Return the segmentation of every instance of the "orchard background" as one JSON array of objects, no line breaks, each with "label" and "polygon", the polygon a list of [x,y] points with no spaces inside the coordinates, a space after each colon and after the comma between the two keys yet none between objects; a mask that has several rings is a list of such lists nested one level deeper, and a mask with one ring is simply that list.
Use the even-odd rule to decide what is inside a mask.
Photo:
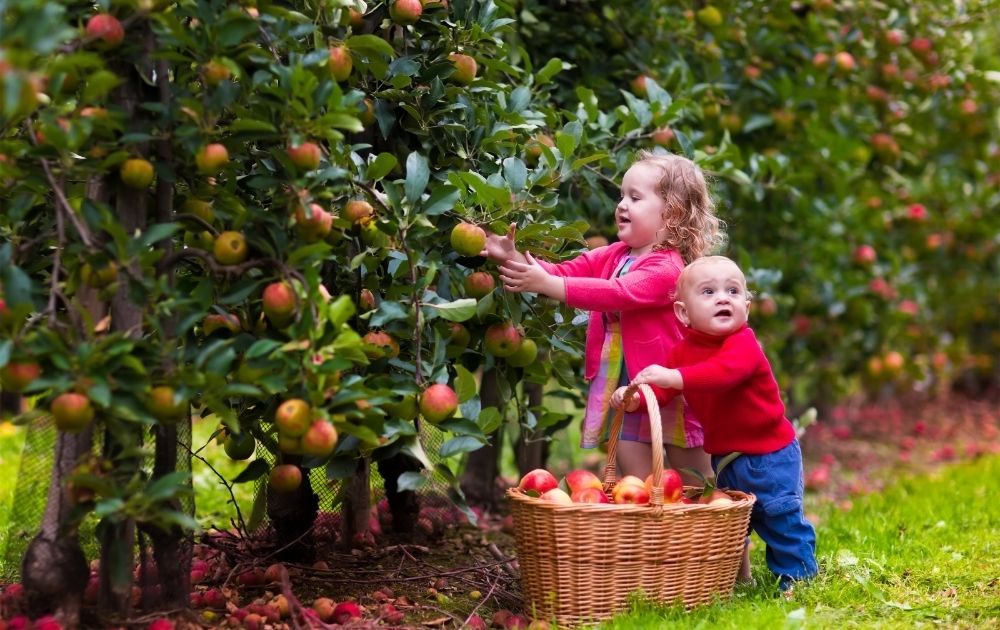
[{"label": "orchard background", "polygon": [[[143,0],[45,3],[3,0],[0,4],[0,235],[0,357],[5,414],[55,438],[48,501],[20,571],[29,609],[76,623],[88,579],[95,580],[97,619],[188,607],[196,510],[191,489],[192,416],[219,426],[229,454],[250,460],[236,481],[261,483],[247,529],[268,521],[281,555],[299,561],[316,556],[308,534],[332,479],[339,545],[370,546],[371,478],[389,499],[394,533],[420,531],[420,499],[441,488],[473,519],[469,505],[496,507],[502,436],[512,434],[522,468],[544,465],[550,438],[570,424],[581,401],[582,315],[548,300],[503,293],[485,259],[458,253],[449,236],[456,224],[473,223],[501,233],[514,221],[519,246],[553,260],[614,237],[612,216],[620,177],[640,147],[684,153],[710,173],[729,233],[728,253],[746,269],[755,295],[752,322],[766,346],[793,415],[815,405],[824,428],[847,400],[947,397],[955,388],[983,398],[997,386],[1000,300],[1000,117],[996,2],[647,2],[337,1],[248,2]],[[307,444],[275,418],[317,426]],[[154,558],[158,575],[132,571],[140,554]],[[91,548],[101,559],[91,579],[87,568]],[[523,350],[512,357],[500,341],[510,339]],[[451,390],[459,411],[448,417]]]}]

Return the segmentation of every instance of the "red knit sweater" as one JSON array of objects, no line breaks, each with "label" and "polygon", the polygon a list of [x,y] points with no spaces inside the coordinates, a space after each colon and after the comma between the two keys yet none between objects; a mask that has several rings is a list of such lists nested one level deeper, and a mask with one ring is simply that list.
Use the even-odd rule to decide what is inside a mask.
[{"label": "red knit sweater", "polygon": [[787,446],[795,437],[794,427],[785,416],[779,389],[768,361],[752,330],[746,326],[727,337],[714,336],[688,329],[684,340],[669,352],[667,366],[677,368],[682,375],[684,391],[652,387],[661,405],[682,393],[704,428],[704,450],[711,455],[721,455],[736,451],[752,454],[770,453]]}]

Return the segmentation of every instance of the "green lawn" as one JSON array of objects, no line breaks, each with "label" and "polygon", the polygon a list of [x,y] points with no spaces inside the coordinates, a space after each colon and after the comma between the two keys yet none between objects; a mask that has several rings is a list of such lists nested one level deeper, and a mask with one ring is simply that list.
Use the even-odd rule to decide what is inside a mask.
[{"label": "green lawn", "polygon": [[[902,479],[884,492],[856,499],[851,510],[843,512],[831,507],[824,508],[818,528],[821,574],[814,582],[798,587],[790,602],[775,594],[769,586],[738,588],[734,600],[691,612],[640,605],[600,627],[604,630],[633,630],[669,628],[903,628],[926,627],[969,628],[1000,628],[1000,495],[1000,458],[994,457],[945,468],[927,477]],[[754,576],[758,584],[770,580],[763,558],[763,546],[758,539],[753,552]]]}]

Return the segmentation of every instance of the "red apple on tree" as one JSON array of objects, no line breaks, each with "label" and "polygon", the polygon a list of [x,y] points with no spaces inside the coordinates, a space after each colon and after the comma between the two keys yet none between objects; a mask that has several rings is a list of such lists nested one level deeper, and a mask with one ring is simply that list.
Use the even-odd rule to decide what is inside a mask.
[{"label": "red apple on tree", "polygon": [[845,73],[850,72],[856,69],[857,64],[852,54],[843,50],[834,55],[834,65],[839,72]]},{"label": "red apple on tree", "polygon": [[55,425],[58,430],[74,433],[81,431],[93,421],[95,414],[94,410],[88,397],[83,394],[72,392],[66,392],[53,399],[50,405],[50,412],[52,413]]},{"label": "red apple on tree", "polygon": [[147,189],[153,180],[154,172],[153,166],[149,161],[142,158],[132,158],[124,161],[121,165],[119,171],[120,178],[124,184],[130,188],[137,189]]},{"label": "red apple on tree", "polygon": [[508,357],[514,354],[520,348],[522,341],[522,335],[515,325],[510,322],[501,322],[492,325],[487,329],[484,335],[484,346],[487,351],[497,357]]},{"label": "red apple on tree", "polygon": [[651,135],[651,139],[656,145],[665,147],[671,145],[675,138],[675,133],[670,127],[663,127],[654,131]]},{"label": "red apple on tree", "polygon": [[454,65],[455,69],[451,76],[452,80],[462,85],[468,85],[473,82],[476,76],[478,68],[476,60],[472,57],[468,55],[459,53],[450,53],[449,58]]},{"label": "red apple on tree", "polygon": [[476,299],[480,299],[490,294],[495,289],[495,281],[493,275],[488,272],[480,271],[471,273],[465,278],[463,283],[465,291],[468,296]]},{"label": "red apple on tree", "polygon": [[277,409],[275,413],[275,422],[280,433],[293,437],[300,437],[311,427],[311,406],[303,399],[290,399],[283,402]]},{"label": "red apple on tree", "polygon": [[530,471],[522,476],[517,487],[521,492],[529,496],[539,496],[547,491],[557,487],[559,482],[553,474],[545,469],[539,468]]},{"label": "red apple on tree", "polygon": [[529,338],[524,338],[519,347],[514,353],[506,358],[507,364],[512,367],[521,368],[527,367],[535,362],[538,354],[538,348],[536,342]]},{"label": "red apple on tree", "polygon": [[430,423],[437,424],[451,417],[456,413],[458,405],[458,396],[449,385],[437,383],[432,385],[425,389],[419,400],[419,409],[422,416]]},{"label": "red apple on tree", "polygon": [[348,79],[353,69],[353,62],[350,51],[347,46],[341,45],[329,47],[329,54],[328,67],[331,75],[337,82],[342,82]]},{"label": "red apple on tree", "polygon": [[421,0],[395,0],[389,8],[389,15],[394,22],[401,25],[407,25],[416,23],[422,15],[423,7]]},{"label": "red apple on tree", "polygon": [[305,171],[309,171],[317,169],[321,163],[322,153],[320,147],[314,142],[309,141],[296,145],[291,145],[285,150],[291,162],[298,168]]},{"label": "red apple on tree", "polygon": [[647,81],[649,77],[645,75],[637,75],[630,83],[632,91],[635,95],[645,99],[648,93]]},{"label": "red apple on tree", "polygon": [[202,74],[207,84],[211,86],[217,85],[223,81],[230,79],[232,75],[232,71],[226,64],[221,61],[213,59],[206,63],[202,69]]},{"label": "red apple on tree", "polygon": [[362,341],[371,348],[365,348],[365,354],[370,358],[376,358],[383,357],[394,358],[399,356],[400,349],[397,341],[388,333],[384,331],[370,331],[363,336]]},{"label": "red apple on tree", "polygon": [[315,419],[301,439],[301,450],[304,454],[316,457],[325,457],[332,453],[338,441],[338,434],[333,424],[325,419]]},{"label": "red apple on tree", "polygon": [[345,218],[354,224],[367,223],[374,215],[374,210],[370,203],[364,200],[349,200],[345,206],[343,213]]},{"label": "red apple on tree", "polygon": [[204,175],[213,175],[217,173],[228,163],[229,159],[228,151],[224,145],[219,143],[210,143],[201,148],[195,157],[196,165],[199,172]]},{"label": "red apple on tree", "polygon": [[294,291],[289,283],[282,281],[269,284],[263,291],[262,302],[264,314],[274,326],[280,328],[286,326],[294,317],[298,302]]},{"label": "red apple on tree", "polygon": [[211,313],[205,317],[202,323],[202,333],[207,336],[218,330],[225,330],[233,334],[238,333],[241,329],[241,324],[239,318],[236,314],[230,313],[223,314],[219,313]]},{"label": "red apple on tree", "polygon": [[187,400],[178,396],[176,391],[173,387],[165,385],[153,387],[150,393],[148,403],[149,409],[153,416],[161,421],[170,423],[175,422],[184,416],[189,411],[189,405]]},{"label": "red apple on tree", "polygon": [[862,244],[855,249],[853,256],[854,261],[863,265],[868,265],[873,264],[877,258],[876,250],[870,245]]},{"label": "red apple on tree", "polygon": [[295,214],[296,222],[296,230],[304,240],[310,243],[319,241],[326,237],[332,230],[333,216],[318,204],[312,203],[307,206],[301,204],[297,209]]},{"label": "red apple on tree", "polygon": [[116,47],[123,41],[124,35],[124,29],[121,23],[115,16],[106,13],[92,16],[88,21],[86,25],[86,35],[97,43],[100,47],[108,49]]},{"label": "red apple on tree", "polygon": [[41,368],[38,363],[28,361],[26,362],[10,362],[2,368],[0,368],[0,385],[3,391],[15,393],[21,392],[36,379],[41,375]]},{"label": "red apple on tree", "polygon": [[474,224],[466,222],[461,222],[452,229],[450,236],[450,242],[453,249],[462,256],[478,256],[482,251],[485,246],[486,240],[486,234],[484,229]]},{"label": "red apple on tree", "polygon": [[232,265],[241,263],[245,261],[248,255],[248,248],[245,237],[241,232],[233,231],[224,231],[217,236],[213,245],[213,253],[216,261],[223,265]]},{"label": "red apple on tree", "polygon": [[543,153],[543,146],[551,147],[555,147],[555,142],[548,134],[542,133],[537,133],[525,145],[525,153],[526,161],[530,164],[535,164]]},{"label": "red apple on tree", "polygon": [[290,492],[296,490],[301,484],[303,480],[302,470],[297,466],[290,464],[282,464],[274,467],[269,474],[269,483],[272,488],[279,492]]}]

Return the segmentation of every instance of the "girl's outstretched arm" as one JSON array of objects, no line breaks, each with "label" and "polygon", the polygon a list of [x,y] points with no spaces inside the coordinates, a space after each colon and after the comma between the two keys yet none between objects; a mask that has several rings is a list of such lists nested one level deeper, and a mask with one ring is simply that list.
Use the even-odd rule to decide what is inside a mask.
[{"label": "girl's outstretched arm", "polygon": [[565,284],[562,278],[551,274],[539,264],[528,252],[525,256],[526,261],[522,263],[514,260],[507,260],[500,268],[500,276],[505,290],[513,292],[535,292],[565,302],[566,297]]},{"label": "girl's outstretched arm", "polygon": [[516,231],[516,223],[510,223],[508,233],[504,235],[498,235],[488,232],[486,242],[480,255],[484,256],[502,265],[508,261],[526,262],[525,256],[516,249],[514,239]]}]

